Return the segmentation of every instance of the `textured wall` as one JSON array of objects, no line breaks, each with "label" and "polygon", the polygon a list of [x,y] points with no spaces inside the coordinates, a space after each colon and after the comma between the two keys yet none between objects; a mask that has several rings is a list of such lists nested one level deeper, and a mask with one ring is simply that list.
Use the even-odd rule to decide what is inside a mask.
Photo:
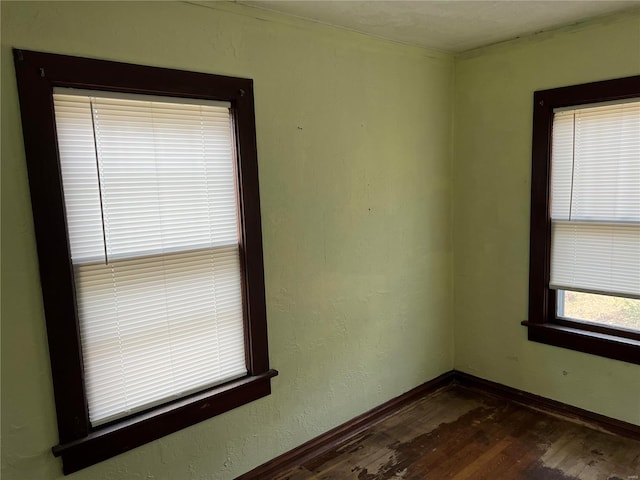
[{"label": "textured wall", "polygon": [[526,341],[527,330],[518,323],[527,318],[532,95],[535,90],[640,74],[640,15],[626,15],[488,48],[457,58],[456,66],[454,145],[454,203],[455,365],[459,370],[629,422],[640,424],[640,366]]},{"label": "textured wall", "polygon": [[453,367],[452,306],[451,172],[450,165],[453,60],[446,56],[235,5],[215,3],[204,6],[184,3],[2,2],[2,478],[28,480],[61,478],[61,466],[48,449],[58,441],[13,64],[10,49],[14,47],[254,78],[271,362],[281,375],[273,380],[273,395],[72,475],[73,479],[229,479]]}]

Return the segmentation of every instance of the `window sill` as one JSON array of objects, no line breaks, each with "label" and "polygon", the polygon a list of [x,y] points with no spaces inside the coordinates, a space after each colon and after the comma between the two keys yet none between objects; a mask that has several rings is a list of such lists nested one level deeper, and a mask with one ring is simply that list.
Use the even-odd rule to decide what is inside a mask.
[{"label": "window sill", "polygon": [[636,364],[640,364],[640,340],[618,336],[550,323],[543,324],[525,321],[521,323],[528,328],[528,340],[592,354]]},{"label": "window sill", "polygon": [[83,438],[53,447],[53,454],[63,458],[63,472],[69,474],[164,436],[268,395],[271,393],[270,380],[279,373],[273,369],[259,375],[244,377],[212,389],[118,422],[96,429]]}]

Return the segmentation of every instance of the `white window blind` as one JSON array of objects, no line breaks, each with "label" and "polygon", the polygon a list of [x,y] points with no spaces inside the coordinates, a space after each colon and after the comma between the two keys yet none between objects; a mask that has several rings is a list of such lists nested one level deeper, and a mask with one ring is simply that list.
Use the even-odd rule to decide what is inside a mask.
[{"label": "white window blind", "polygon": [[240,262],[238,239],[234,139],[229,105],[205,101],[55,89],[54,102],[68,231],[73,265],[90,421],[98,425],[247,374],[245,359]]},{"label": "white window blind", "polygon": [[552,175],[551,216],[552,226],[551,267],[551,288],[640,298],[640,99],[616,104],[604,104],[554,112],[551,171]]}]

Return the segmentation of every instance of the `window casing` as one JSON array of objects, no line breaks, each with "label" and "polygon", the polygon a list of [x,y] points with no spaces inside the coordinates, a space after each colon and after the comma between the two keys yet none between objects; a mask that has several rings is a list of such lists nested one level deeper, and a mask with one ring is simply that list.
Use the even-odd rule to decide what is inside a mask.
[{"label": "window casing", "polygon": [[[60,442],[52,451],[62,457],[64,473],[75,471],[269,394],[271,378],[278,373],[269,368],[268,355],[252,80],[26,51],[14,51],[52,371]],[[208,359],[200,364],[190,363],[188,338],[221,338],[205,328],[194,335],[190,324],[184,332],[177,330],[183,307],[158,309],[157,317],[172,318],[179,335],[154,353],[159,360],[165,347],[181,354],[183,362],[172,375],[182,383],[184,372],[200,373],[194,384],[169,389],[166,394],[143,398],[133,407],[96,403],[94,396],[108,390],[95,390],[95,364],[88,363],[87,320],[82,316],[102,300],[99,294],[87,308],[88,289],[77,288],[87,277],[92,287],[119,269],[129,300],[140,303],[140,320],[158,321],[146,312],[155,309],[153,298],[172,307],[167,290],[182,298],[218,274],[208,273],[215,263],[231,274],[231,284],[234,321],[231,328],[235,352],[227,373],[207,379]],[[203,125],[223,121],[217,128],[233,151],[223,153],[221,163],[201,166],[205,176],[222,168],[223,176],[214,180],[212,194],[199,174],[182,172],[177,200],[174,179],[182,166],[171,165],[172,154],[164,155],[164,164],[148,164],[137,171],[118,148],[102,151],[93,118],[95,153],[92,163],[73,169],[76,139],[70,138],[79,120],[71,114],[70,124],[63,121],[65,107],[92,116],[91,98],[101,99],[102,105],[140,103],[145,109],[152,99],[163,115],[177,109],[208,110],[192,121]],[[130,280],[138,281],[135,271],[158,271],[162,279],[150,297],[130,295]],[[127,195],[143,195],[130,205],[134,206],[161,195],[168,192],[162,220],[148,208],[117,210],[128,203]],[[167,188],[147,184],[147,197],[144,188],[123,190],[121,180],[142,179],[147,171],[168,168],[166,176],[153,177],[156,184],[167,183]],[[225,238],[210,233],[207,210],[223,211],[228,206]],[[199,291],[205,305],[189,304],[184,319],[194,311],[210,322],[211,289]],[[73,183],[86,174],[96,176],[100,187],[86,197],[87,183],[74,190]],[[199,144],[190,128],[186,139],[176,134],[186,148],[200,145],[204,151],[211,134]],[[87,88],[91,91],[83,97],[90,107],[86,112],[73,103]],[[110,219],[114,228],[110,234],[105,222],[110,206],[115,213]],[[126,225],[139,220],[145,228],[118,228],[118,222]],[[108,279],[102,289],[117,291],[116,281]],[[158,139],[171,138],[171,131],[158,129]],[[205,199],[221,193],[227,196],[217,203]],[[85,206],[93,202],[101,205],[86,215]],[[190,207],[188,194],[201,198]],[[223,102],[224,108],[198,107]],[[113,304],[106,302],[104,312],[114,311]],[[72,211],[74,194],[79,211]],[[141,391],[148,389],[143,374]],[[205,213],[186,218],[198,209]],[[106,314],[100,328],[113,316]],[[162,325],[172,331],[170,319]],[[77,240],[88,229],[92,234]],[[181,221],[197,226],[185,228]],[[170,152],[176,145],[164,144]],[[195,271],[183,265],[198,265]],[[141,125],[134,122],[131,132]]]},{"label": "window casing", "polygon": [[[566,154],[560,146],[561,135],[572,132],[573,126],[554,125],[554,117],[562,118],[564,110],[584,107],[588,115],[599,112],[596,104],[624,104],[640,96],[640,76],[534,92],[532,166],[529,319],[522,323],[527,326],[530,340],[634,363],[640,363],[640,332],[633,330],[560,316],[563,310],[562,288],[614,295],[634,297],[637,286],[632,278],[638,274],[633,265],[638,258],[633,254],[637,246],[636,202],[632,177],[618,179],[625,202],[609,207],[607,197],[608,193],[601,189],[581,199],[580,206],[576,207],[575,199],[580,193],[576,189],[595,184],[606,184],[605,179],[588,179],[582,184],[578,184],[574,175],[570,188],[564,189],[557,187],[573,176],[571,170],[576,164],[572,161],[553,165],[553,159]],[[608,275],[595,279],[604,271],[597,266],[598,238],[605,235],[615,248],[603,255],[615,267],[616,248],[622,259],[626,253],[628,262],[624,264],[625,272],[618,272],[633,280],[622,287],[611,287]],[[578,231],[584,231],[592,235],[595,242],[592,259],[595,270],[593,275],[581,271],[584,264],[577,263],[569,269],[569,277],[557,257],[562,250],[569,251],[577,258],[589,249],[565,240]],[[572,231],[568,237],[554,236],[554,230],[560,228]],[[564,284],[570,276],[576,284]],[[603,194],[596,203],[592,197]],[[557,139],[554,147],[554,126]],[[633,162],[640,162],[633,153]],[[621,276],[617,283],[625,283]],[[556,265],[552,273],[552,261]]]}]

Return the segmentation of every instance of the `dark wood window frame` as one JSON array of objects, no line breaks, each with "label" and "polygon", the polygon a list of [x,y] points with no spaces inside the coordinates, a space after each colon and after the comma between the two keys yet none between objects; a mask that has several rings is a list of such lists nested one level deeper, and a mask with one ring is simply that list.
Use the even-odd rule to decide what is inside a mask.
[{"label": "dark wood window frame", "polygon": [[640,76],[622,78],[534,92],[533,117],[531,203],[530,240],[529,319],[521,323],[527,327],[529,340],[638,364],[640,364],[640,332],[606,326],[585,321],[561,318],[556,315],[556,291],[549,288],[551,248],[551,221],[549,208],[552,128],[553,114],[555,108],[640,97]]},{"label": "dark wood window frame", "polygon": [[[269,368],[259,193],[253,86],[252,80],[239,78],[20,50],[14,50],[25,147],[45,312],[60,444],[52,448],[54,455],[62,457],[64,474],[68,474],[270,394],[271,380],[278,372]],[[224,101],[230,102],[233,113],[237,156],[237,175],[245,333],[248,375],[244,377],[93,429],[89,421],[83,377],[83,367],[71,261],[66,226],[52,94],[54,86]]]}]

